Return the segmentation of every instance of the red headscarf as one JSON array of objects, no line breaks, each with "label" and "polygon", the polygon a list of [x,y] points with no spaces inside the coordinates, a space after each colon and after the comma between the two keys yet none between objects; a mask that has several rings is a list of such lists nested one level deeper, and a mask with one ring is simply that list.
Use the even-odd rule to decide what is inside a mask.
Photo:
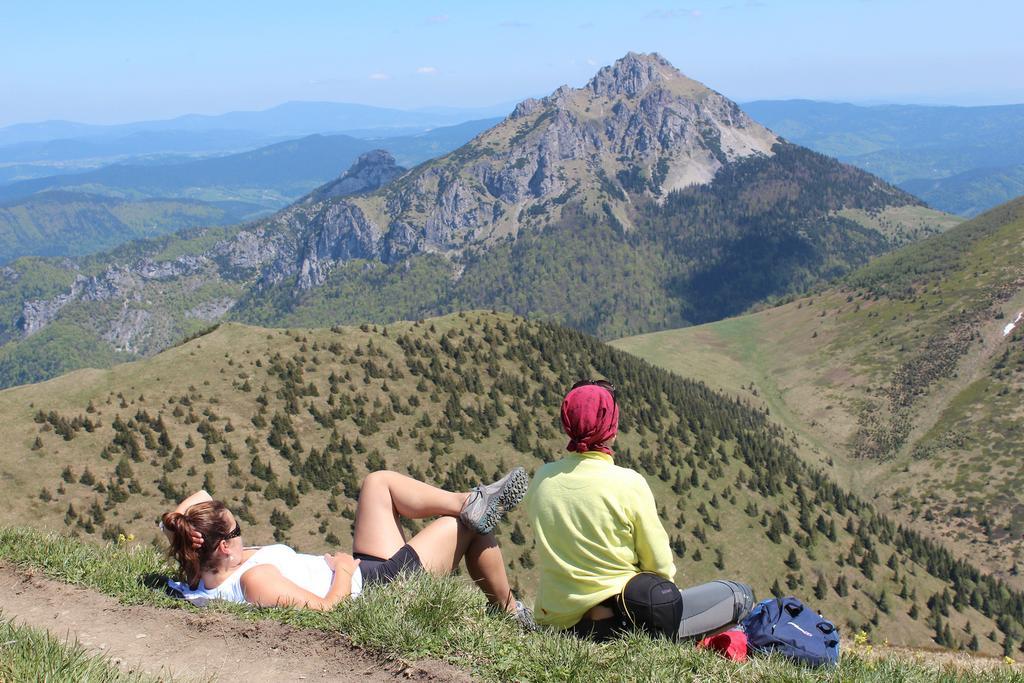
[{"label": "red headscarf", "polygon": [[594,385],[584,385],[570,391],[564,399],[561,410],[561,418],[564,431],[571,438],[565,450],[573,452],[599,451],[610,455],[614,452],[605,444],[617,434],[619,410],[611,393],[607,389]]}]

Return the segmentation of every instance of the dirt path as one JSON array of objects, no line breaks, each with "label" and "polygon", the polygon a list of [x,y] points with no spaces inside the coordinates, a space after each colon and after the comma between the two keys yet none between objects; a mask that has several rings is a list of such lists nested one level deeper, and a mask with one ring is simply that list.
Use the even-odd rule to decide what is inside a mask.
[{"label": "dirt path", "polygon": [[0,564],[0,610],[4,619],[14,618],[15,623],[44,628],[60,638],[75,639],[88,650],[109,656],[126,671],[144,671],[150,675],[203,680],[240,679],[250,683],[261,681],[326,680],[339,681],[393,681],[397,679],[431,681],[470,681],[469,675],[438,662],[401,663],[383,661],[351,645],[344,636],[298,629],[270,621],[255,623],[239,621],[227,615],[211,613],[197,614],[181,610],[122,605],[110,597]]}]

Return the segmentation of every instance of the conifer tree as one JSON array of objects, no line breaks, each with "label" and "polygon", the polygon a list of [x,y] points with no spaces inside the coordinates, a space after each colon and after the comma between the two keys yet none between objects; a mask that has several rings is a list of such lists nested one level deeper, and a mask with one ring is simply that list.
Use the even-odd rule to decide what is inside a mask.
[{"label": "conifer tree", "polygon": [[817,600],[823,600],[827,595],[828,589],[828,585],[823,575],[819,574],[814,589],[814,595]]},{"label": "conifer tree", "polygon": [[887,593],[884,587],[881,592],[877,601],[878,609],[887,614],[891,613],[890,612],[890,608]]},{"label": "conifer tree", "polygon": [[801,565],[799,559],[796,554],[794,549],[791,548],[788,556],[785,561],[785,565],[791,569],[795,571],[799,569]]}]

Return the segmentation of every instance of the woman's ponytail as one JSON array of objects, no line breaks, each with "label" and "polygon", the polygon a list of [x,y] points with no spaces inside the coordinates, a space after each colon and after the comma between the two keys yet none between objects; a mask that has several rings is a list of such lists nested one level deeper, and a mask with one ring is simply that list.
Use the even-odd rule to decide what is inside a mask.
[{"label": "woman's ponytail", "polygon": [[[208,501],[191,506],[185,513],[171,512],[164,514],[162,518],[163,527],[171,533],[171,544],[168,554],[176,560],[185,581],[193,588],[197,588],[202,570],[208,566],[222,538],[230,532],[229,524],[225,520],[226,505],[219,501]],[[203,538],[203,544],[197,547],[192,540],[197,533]]]}]

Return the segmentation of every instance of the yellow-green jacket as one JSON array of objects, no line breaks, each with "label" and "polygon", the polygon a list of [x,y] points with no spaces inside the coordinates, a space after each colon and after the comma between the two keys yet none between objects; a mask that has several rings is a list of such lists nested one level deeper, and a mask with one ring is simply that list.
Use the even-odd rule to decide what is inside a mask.
[{"label": "yellow-green jacket", "polygon": [[576,624],[590,608],[621,592],[627,582],[639,571],[653,572],[671,580],[676,572],[668,537],[659,518],[652,492],[645,479],[636,471],[615,465],[611,456],[598,451],[567,455],[561,460],[544,465],[533,478],[526,497],[526,513],[536,541],[540,579],[535,606],[535,616],[538,623],[566,628]]}]

